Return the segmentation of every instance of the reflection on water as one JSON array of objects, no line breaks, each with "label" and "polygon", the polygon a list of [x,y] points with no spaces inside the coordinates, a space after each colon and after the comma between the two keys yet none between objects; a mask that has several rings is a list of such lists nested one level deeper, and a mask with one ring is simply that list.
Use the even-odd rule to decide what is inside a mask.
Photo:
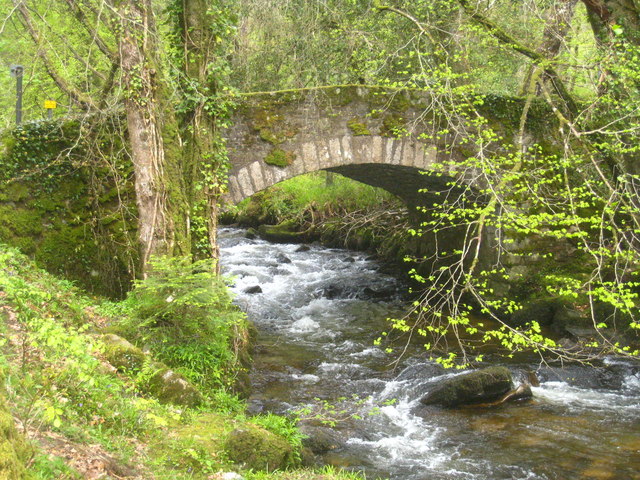
[{"label": "reflection on water", "polygon": [[[242,229],[222,229],[221,237],[224,272],[235,277],[236,302],[247,311],[260,333],[253,375],[254,392],[250,407],[255,411],[267,410],[279,412],[310,403],[317,397],[332,402],[356,394],[361,400],[348,408],[362,413],[364,419],[346,421],[336,427],[347,440],[345,446],[324,456],[324,462],[365,471],[372,479],[377,476],[408,480],[513,479],[573,479],[626,480],[640,478],[640,367],[619,360],[606,362],[598,371],[577,365],[564,369],[539,369],[542,385],[533,389],[535,398],[530,403],[505,405],[491,410],[464,409],[450,410],[420,406],[419,400],[441,376],[452,375],[416,354],[395,371],[390,366],[395,358],[372,345],[388,318],[403,312],[403,287],[392,277],[380,272],[379,266],[359,253],[313,246],[305,252],[297,246],[245,239]],[[244,293],[257,285],[262,293]],[[367,415],[376,405],[380,408],[376,415]],[[537,369],[536,365],[518,367]]]}]

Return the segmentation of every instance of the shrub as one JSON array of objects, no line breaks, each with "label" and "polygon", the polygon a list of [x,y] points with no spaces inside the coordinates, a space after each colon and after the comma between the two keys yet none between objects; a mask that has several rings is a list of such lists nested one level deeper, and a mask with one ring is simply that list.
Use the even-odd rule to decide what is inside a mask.
[{"label": "shrub", "polygon": [[137,345],[151,351],[154,356],[209,392],[230,384],[237,365],[237,356],[233,346],[239,344],[235,340],[246,330],[244,316],[233,304],[223,279],[213,274],[211,261],[192,262],[187,258],[158,257],[151,260],[152,272],[147,279],[137,282],[126,301],[129,315],[120,324],[119,329],[122,334]]}]

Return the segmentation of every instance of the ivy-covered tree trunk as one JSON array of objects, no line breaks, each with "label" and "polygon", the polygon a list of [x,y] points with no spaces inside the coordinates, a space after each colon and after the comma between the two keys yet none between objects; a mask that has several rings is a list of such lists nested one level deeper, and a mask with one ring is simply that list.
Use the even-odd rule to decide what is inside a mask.
[{"label": "ivy-covered tree trunk", "polygon": [[229,35],[228,28],[226,12],[210,0],[184,0],[178,2],[177,15],[177,23],[183,49],[183,71],[185,76],[183,84],[187,100],[184,117],[185,159],[191,173],[189,180],[191,201],[196,210],[194,216],[202,226],[199,237],[194,239],[196,247],[194,251],[203,255],[205,249],[214,261],[215,271],[219,274],[219,249],[217,235],[219,206],[218,202],[226,184],[227,162],[225,144],[219,132],[220,123],[227,115],[226,102],[220,98],[221,80],[223,60],[218,58],[220,48],[221,38]]},{"label": "ivy-covered tree trunk", "polygon": [[168,103],[168,94],[158,56],[157,32],[150,0],[121,1],[117,4],[121,20],[121,28],[119,40],[119,49],[125,89],[125,109],[135,175],[135,187],[138,212],[138,233],[143,278],[147,276],[150,270],[149,261],[153,255],[186,255],[190,253],[188,203],[185,198],[181,164],[181,154],[178,143],[176,120]]}]

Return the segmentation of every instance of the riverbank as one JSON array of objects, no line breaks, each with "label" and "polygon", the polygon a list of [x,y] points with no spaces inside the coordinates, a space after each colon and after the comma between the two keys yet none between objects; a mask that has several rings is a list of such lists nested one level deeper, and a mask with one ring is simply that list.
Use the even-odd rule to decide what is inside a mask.
[{"label": "riverbank", "polygon": [[[72,284],[43,272],[15,250],[0,245],[0,302],[2,312],[0,350],[0,409],[2,453],[0,460],[0,477],[8,479],[78,479],[82,478],[177,479],[353,479],[358,477],[333,470],[294,470],[302,464],[301,437],[291,420],[273,415],[247,416],[244,404],[230,389],[243,374],[243,341],[248,335],[246,320],[239,310],[229,302],[225,288],[202,289],[194,276],[181,277],[189,281],[191,296],[180,296],[179,275],[169,284],[174,296],[150,283],[138,285],[127,302],[109,303],[81,294]],[[190,315],[189,321],[198,321],[201,328],[209,322],[215,323],[206,340],[194,343],[215,353],[203,365],[176,341],[167,349],[167,325],[179,312]],[[209,317],[198,316],[197,303],[210,307],[213,301],[219,306]],[[164,347],[151,343],[152,338],[165,340]],[[150,315],[152,309],[161,309],[161,315]],[[277,469],[284,471],[276,474],[263,473]],[[222,343],[232,355],[226,356]],[[136,324],[137,335],[130,333]],[[155,335],[144,337],[152,329]]]},{"label": "riverbank", "polygon": [[409,218],[407,207],[398,199],[389,193],[329,172],[319,172],[294,178],[253,196],[227,211],[221,219],[224,224],[235,224],[249,229],[248,235],[258,235],[269,241],[304,243],[318,242],[324,246],[350,249],[374,254],[381,260],[398,265],[403,264],[406,255],[416,255],[415,242],[409,232]]}]

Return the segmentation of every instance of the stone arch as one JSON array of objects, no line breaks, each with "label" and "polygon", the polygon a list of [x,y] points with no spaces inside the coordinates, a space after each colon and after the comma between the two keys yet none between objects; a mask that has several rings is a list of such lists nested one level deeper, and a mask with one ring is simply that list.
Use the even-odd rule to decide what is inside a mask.
[{"label": "stone arch", "polygon": [[[431,171],[436,160],[436,148],[412,138],[395,138],[379,136],[358,136],[347,135],[340,137],[318,139],[293,145],[287,151],[294,159],[290,166],[282,167],[268,165],[262,158],[247,162],[232,171],[229,177],[229,197],[232,202],[236,203],[256,193],[280,182],[299,175],[320,170],[334,171],[362,182],[383,188],[413,204],[412,195],[416,196],[420,178],[419,170]],[[404,185],[410,177],[415,178],[409,185]]]}]

